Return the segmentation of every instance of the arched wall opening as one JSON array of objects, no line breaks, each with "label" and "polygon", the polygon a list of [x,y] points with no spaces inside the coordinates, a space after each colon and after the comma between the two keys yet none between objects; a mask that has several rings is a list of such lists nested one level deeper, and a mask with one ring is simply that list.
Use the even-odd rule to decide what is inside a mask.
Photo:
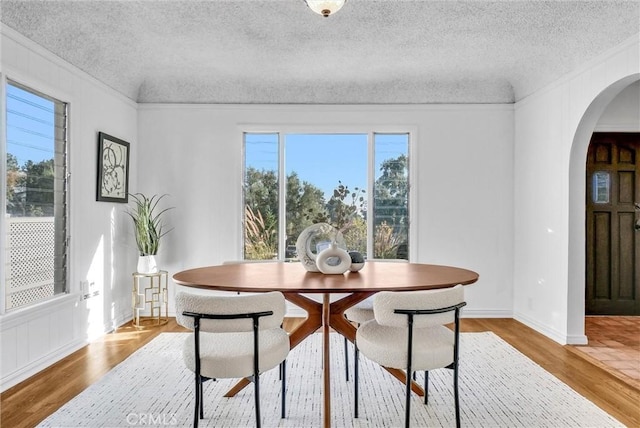
[{"label": "arched wall opening", "polygon": [[582,116],[572,142],[570,157],[569,174],[569,228],[568,269],[567,330],[571,336],[584,335],[585,301],[585,279],[586,259],[585,252],[586,234],[585,230],[586,166],[587,152],[592,134],[599,120],[606,108],[617,95],[629,85],[640,80],[640,73],[634,73],[615,82],[602,90],[590,104]]}]

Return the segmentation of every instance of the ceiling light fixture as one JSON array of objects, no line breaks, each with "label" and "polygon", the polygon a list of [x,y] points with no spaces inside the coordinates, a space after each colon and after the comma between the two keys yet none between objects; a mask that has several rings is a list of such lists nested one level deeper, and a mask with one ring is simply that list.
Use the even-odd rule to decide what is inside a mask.
[{"label": "ceiling light fixture", "polygon": [[341,9],[344,4],[345,4],[346,0],[305,0],[308,7],[313,11],[325,17],[327,17],[334,14]]}]

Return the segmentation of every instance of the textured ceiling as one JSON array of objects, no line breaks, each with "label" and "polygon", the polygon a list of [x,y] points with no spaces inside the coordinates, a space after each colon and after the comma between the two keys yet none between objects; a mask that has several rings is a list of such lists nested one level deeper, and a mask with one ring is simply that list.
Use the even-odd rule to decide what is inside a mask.
[{"label": "textured ceiling", "polygon": [[135,101],[142,102],[217,103],[327,103],[331,104],[390,103],[504,103],[520,99],[640,32],[640,1],[511,1],[349,0],[339,13],[326,19],[308,9],[303,0],[215,0],[117,1],[1,0],[0,21]]}]

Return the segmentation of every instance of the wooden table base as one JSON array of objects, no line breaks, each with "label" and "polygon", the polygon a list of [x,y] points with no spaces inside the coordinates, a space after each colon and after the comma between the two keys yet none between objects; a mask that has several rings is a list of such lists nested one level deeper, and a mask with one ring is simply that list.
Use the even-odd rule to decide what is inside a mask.
[{"label": "wooden table base", "polygon": [[331,427],[331,400],[330,377],[330,329],[331,315],[330,294],[326,293],[323,296],[322,314],[323,352],[323,427]]},{"label": "wooden table base", "polygon": [[[307,337],[322,328],[323,341],[323,426],[327,428],[331,426],[331,402],[330,379],[330,338],[329,334],[332,329],[354,343],[356,335],[356,328],[345,318],[344,311],[376,293],[372,292],[355,292],[330,304],[330,293],[324,293],[322,303],[316,301],[296,292],[284,292],[285,299],[305,310],[309,316],[289,335],[291,349],[297,346]],[[251,382],[247,379],[241,379],[235,386],[226,393],[224,397],[232,397],[240,391]],[[406,376],[403,370],[384,367],[387,371],[403,383],[406,382]],[[424,396],[424,391],[421,386],[413,382],[412,389],[417,395]]]}]

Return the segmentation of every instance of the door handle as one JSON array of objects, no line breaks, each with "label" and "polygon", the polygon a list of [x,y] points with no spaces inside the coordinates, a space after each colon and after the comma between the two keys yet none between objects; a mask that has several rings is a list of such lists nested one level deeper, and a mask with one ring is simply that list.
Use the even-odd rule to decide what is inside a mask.
[{"label": "door handle", "polygon": [[[635,230],[636,231],[640,231],[640,219],[637,219],[634,226]],[[640,203],[636,202],[634,205],[635,210],[639,212],[640,212]]]}]

